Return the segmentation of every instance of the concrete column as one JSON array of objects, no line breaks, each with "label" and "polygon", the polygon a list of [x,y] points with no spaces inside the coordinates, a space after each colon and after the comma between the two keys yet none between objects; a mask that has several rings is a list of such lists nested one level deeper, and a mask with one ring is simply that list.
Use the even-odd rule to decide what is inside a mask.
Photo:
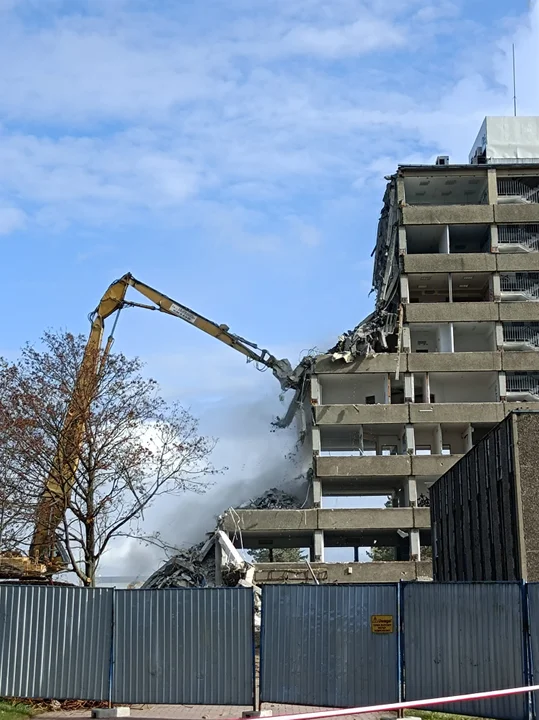
[{"label": "concrete column", "polygon": [[405,426],[404,437],[404,451],[409,454],[415,454],[415,433],[414,426],[410,424]]},{"label": "concrete column", "polygon": [[428,372],[424,374],[423,383],[423,398],[424,403],[430,403],[430,394],[431,396],[430,387],[430,381],[429,374]]},{"label": "concrete column", "polygon": [[322,530],[314,530],[314,562],[324,562],[324,534]]},{"label": "concrete column", "polygon": [[313,475],[312,480],[312,492],[313,506],[318,508],[322,507],[322,484],[320,479]]},{"label": "concrete column", "polygon": [[473,426],[469,423],[466,429],[462,434],[462,437],[464,441],[464,452],[467,453],[472,449],[473,445]]},{"label": "concrete column", "polygon": [[499,244],[498,229],[497,225],[490,225],[490,251],[493,253],[497,253],[499,250]]},{"label": "concrete column", "polygon": [[405,402],[414,402],[414,377],[412,373],[404,373],[404,398]]},{"label": "concrete column", "polygon": [[321,386],[318,377],[314,376],[311,376],[310,386],[311,388],[311,404],[316,405],[322,404],[321,391]]},{"label": "concrete column", "polygon": [[411,334],[409,325],[404,325],[402,329],[402,348],[403,352],[407,353],[411,352]]},{"label": "concrete column", "polygon": [[494,168],[490,168],[487,170],[488,194],[488,204],[492,205],[497,204],[498,200],[496,169]]},{"label": "concrete column", "polygon": [[390,404],[391,402],[391,380],[389,372],[386,376],[384,386],[384,404]]},{"label": "concrete column", "polygon": [[319,426],[312,426],[312,447],[314,456],[318,456],[321,451],[321,432]]},{"label": "concrete column", "polygon": [[440,238],[439,247],[439,254],[448,254],[450,251],[449,227],[450,226],[446,225]]},{"label": "concrete column", "polygon": [[417,489],[417,482],[415,476],[409,476],[405,482],[405,505],[409,507],[416,507],[417,505],[418,494]]},{"label": "concrete column", "polygon": [[495,323],[495,329],[496,347],[498,350],[503,348],[504,338],[503,323]]},{"label": "concrete column", "polygon": [[363,427],[361,424],[358,428],[358,450],[362,452],[364,451],[364,432]]},{"label": "concrete column", "polygon": [[415,529],[410,531],[410,560],[419,562],[421,559],[421,554],[420,535],[419,530]]},{"label": "concrete column", "polygon": [[494,273],[491,277],[491,290],[492,300],[495,302],[499,302],[501,299],[501,285],[500,276],[498,273]]},{"label": "concrete column", "polygon": [[442,429],[440,424],[436,424],[434,427],[433,436],[433,441],[432,454],[437,455],[442,455],[443,445]]},{"label": "concrete column", "polygon": [[398,230],[399,250],[399,254],[407,254],[407,241],[406,230],[404,226],[400,226]]},{"label": "concrete column", "polygon": [[215,562],[215,578],[216,586],[222,585],[222,551],[220,543],[216,541],[214,544]]},{"label": "concrete column", "polygon": [[504,372],[500,372],[499,375],[499,396],[498,400],[505,400],[507,394],[506,383],[506,376]]},{"label": "concrete column", "polygon": [[401,300],[403,304],[407,304],[410,302],[409,295],[409,287],[408,276],[402,275],[400,279]]},{"label": "concrete column", "polygon": [[398,176],[397,181],[397,202],[400,203],[406,203],[405,192],[404,178]]}]

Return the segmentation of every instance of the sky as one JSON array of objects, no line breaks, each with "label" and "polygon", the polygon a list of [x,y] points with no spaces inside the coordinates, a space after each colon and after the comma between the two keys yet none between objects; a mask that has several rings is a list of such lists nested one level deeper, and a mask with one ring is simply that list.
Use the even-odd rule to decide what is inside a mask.
[{"label": "sky", "polygon": [[[3,312],[0,354],[13,360],[24,342],[36,342],[45,329],[58,328],[87,333],[89,315],[110,282],[127,272],[293,363],[310,348],[327,349],[341,332],[356,325],[371,309],[371,258],[386,176],[399,164],[431,162],[441,153],[464,163],[485,115],[513,114],[511,46],[516,45],[519,114],[539,114],[539,6],[524,0],[203,0],[0,0],[0,245],[3,255],[0,296]],[[284,459],[296,440],[293,432],[269,433],[271,419],[282,410],[275,379],[245,364],[242,357],[179,320],[134,309],[123,313],[116,332],[116,349],[145,359],[147,373],[158,380],[167,399],[180,400],[200,418],[202,430],[220,439],[214,461],[230,468],[210,495],[184,498],[148,513],[148,529],[159,527],[176,543],[191,541],[229,495],[249,497],[272,478],[294,477],[297,467]],[[147,573],[155,561],[147,552],[117,545],[102,567],[103,574]],[[200,526],[189,531],[185,518],[198,517]]]}]

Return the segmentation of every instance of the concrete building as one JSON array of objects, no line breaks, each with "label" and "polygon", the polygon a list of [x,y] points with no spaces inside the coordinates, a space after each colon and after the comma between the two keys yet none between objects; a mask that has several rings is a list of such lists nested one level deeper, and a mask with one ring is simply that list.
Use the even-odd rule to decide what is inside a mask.
[{"label": "concrete building", "polygon": [[433,568],[435,581],[539,581],[539,527],[537,520],[539,509],[539,485],[537,478],[539,423],[539,411],[514,411],[435,483],[431,489],[431,505],[433,536]]},{"label": "concrete building", "polygon": [[[295,401],[305,414],[305,429],[313,457],[310,497],[303,510],[244,510],[225,517],[223,527],[246,547],[309,547],[313,570],[328,582],[392,581],[430,576],[431,562],[421,562],[422,547],[431,545],[429,487],[515,408],[534,407],[539,398],[539,118],[487,118],[466,165],[455,165],[444,156],[430,166],[400,166],[387,184],[375,247],[373,285],[376,292],[375,312],[343,337],[329,353],[314,359]],[[362,548],[375,546],[395,548],[397,562],[371,564],[350,562],[335,566],[326,562],[328,547]],[[327,496],[392,497],[392,508],[326,509],[323,502]],[[298,569],[267,568],[275,582]]]}]

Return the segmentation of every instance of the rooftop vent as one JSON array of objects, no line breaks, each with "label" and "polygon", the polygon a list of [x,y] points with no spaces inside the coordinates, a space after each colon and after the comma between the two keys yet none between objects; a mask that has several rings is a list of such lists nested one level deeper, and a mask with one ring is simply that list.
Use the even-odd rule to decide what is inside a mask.
[{"label": "rooftop vent", "polygon": [[444,166],[449,165],[449,156],[438,156],[436,159],[436,165],[440,166]]}]

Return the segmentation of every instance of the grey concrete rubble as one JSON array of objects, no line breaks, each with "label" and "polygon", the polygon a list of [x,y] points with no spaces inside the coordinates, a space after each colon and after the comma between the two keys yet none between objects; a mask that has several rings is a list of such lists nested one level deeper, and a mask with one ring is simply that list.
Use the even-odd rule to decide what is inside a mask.
[{"label": "grey concrete rubble", "polygon": [[252,499],[238,507],[242,509],[301,509],[302,501],[297,497],[277,488],[271,488],[257,498]]},{"label": "grey concrete rubble", "polygon": [[[249,586],[249,577],[252,582],[251,565],[243,559],[223,532],[218,531],[206,541],[180,551],[148,578],[142,586],[143,589],[151,589],[228,586],[236,586],[241,583]],[[217,565],[217,555],[219,555],[219,569]]]}]

